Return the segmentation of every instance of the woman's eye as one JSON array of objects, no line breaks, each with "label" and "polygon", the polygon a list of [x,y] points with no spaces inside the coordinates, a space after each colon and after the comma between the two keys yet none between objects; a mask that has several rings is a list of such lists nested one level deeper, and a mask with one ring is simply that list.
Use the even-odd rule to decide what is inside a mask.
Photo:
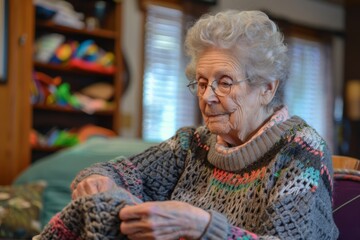
[{"label": "woman's eye", "polygon": [[232,82],[223,80],[220,80],[218,84],[220,87],[227,88],[232,86]]},{"label": "woman's eye", "polygon": [[207,87],[207,83],[203,82],[198,82],[198,87],[202,89],[206,88]]}]

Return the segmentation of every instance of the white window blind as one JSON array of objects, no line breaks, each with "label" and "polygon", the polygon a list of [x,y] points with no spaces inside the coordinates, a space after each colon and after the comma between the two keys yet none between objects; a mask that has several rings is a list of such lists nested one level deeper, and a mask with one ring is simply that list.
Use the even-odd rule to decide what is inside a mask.
[{"label": "white window blind", "polygon": [[289,46],[291,62],[291,66],[289,80],[286,87],[285,96],[285,100],[291,115],[297,115],[301,117],[319,132],[327,141],[330,147],[332,147],[333,122],[332,115],[333,96],[330,72],[330,63],[329,50],[327,45],[321,42],[314,41],[297,38],[291,38]]},{"label": "white window blind", "polygon": [[188,82],[185,76],[184,70],[183,39],[183,15],[181,11],[154,5],[148,6],[145,30],[144,72],[143,81],[143,109],[142,136],[144,140],[153,141],[161,141],[170,137],[175,133],[177,129],[183,126],[190,126],[195,124],[196,119],[195,115],[197,106],[195,102],[195,98],[191,95],[186,86]]}]

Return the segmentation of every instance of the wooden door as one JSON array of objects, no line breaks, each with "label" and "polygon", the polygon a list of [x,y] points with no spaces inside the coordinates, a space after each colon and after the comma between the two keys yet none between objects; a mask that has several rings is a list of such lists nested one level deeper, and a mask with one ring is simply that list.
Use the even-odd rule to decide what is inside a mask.
[{"label": "wooden door", "polygon": [[8,34],[7,79],[5,83],[0,84],[0,185],[10,184],[18,174],[26,168],[30,163],[30,149],[29,138],[31,122],[30,85],[32,70],[32,54],[34,18],[33,4],[32,0],[7,0]]}]

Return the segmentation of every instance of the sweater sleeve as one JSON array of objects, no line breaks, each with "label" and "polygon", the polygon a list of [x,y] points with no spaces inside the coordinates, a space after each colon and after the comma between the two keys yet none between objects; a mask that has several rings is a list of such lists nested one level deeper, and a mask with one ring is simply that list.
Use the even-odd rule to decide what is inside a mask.
[{"label": "sweater sleeve", "polygon": [[314,158],[307,156],[309,160],[300,159],[292,160],[288,166],[278,171],[274,175],[274,184],[270,189],[266,206],[261,212],[260,222],[255,233],[237,226],[231,225],[228,221],[225,216],[217,212],[210,210],[211,218],[209,225],[203,235],[202,239],[337,239],[338,231],[332,216],[332,171],[331,166],[328,168],[330,161],[328,156],[323,157],[319,165],[313,163]]},{"label": "sweater sleeve", "polygon": [[171,138],[163,142],[156,146],[151,147],[143,152],[128,158],[122,157],[118,157],[107,162],[99,163],[95,164],[90,167],[83,170],[77,175],[72,184],[74,189],[80,181],[91,175],[97,174],[109,177],[120,187],[124,188],[129,191],[134,195],[144,201],[151,201],[164,200],[168,199],[172,191],[176,184],[179,177],[183,170],[189,145],[192,140],[194,128],[183,128],[178,130],[176,134]]}]

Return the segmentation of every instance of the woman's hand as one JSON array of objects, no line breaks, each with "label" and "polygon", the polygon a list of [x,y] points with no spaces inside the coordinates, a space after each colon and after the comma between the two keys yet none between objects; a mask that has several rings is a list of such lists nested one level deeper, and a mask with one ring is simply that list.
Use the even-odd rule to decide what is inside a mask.
[{"label": "woman's hand", "polygon": [[[72,195],[72,199],[75,199],[82,196],[90,195],[102,192],[107,191],[115,187],[116,187],[116,185],[114,181],[108,177],[94,174],[84,179],[80,182],[78,184],[75,189],[73,189]],[[73,186],[70,187],[73,188]]]},{"label": "woman's hand", "polygon": [[138,239],[151,239],[172,240],[181,238],[192,239],[199,239],[201,236],[210,220],[210,214],[204,210],[193,206],[187,203],[176,201],[165,201],[163,202],[148,202],[133,206],[127,206],[120,210],[119,216],[122,221],[120,228],[121,233],[127,235],[129,239],[133,240]]}]

